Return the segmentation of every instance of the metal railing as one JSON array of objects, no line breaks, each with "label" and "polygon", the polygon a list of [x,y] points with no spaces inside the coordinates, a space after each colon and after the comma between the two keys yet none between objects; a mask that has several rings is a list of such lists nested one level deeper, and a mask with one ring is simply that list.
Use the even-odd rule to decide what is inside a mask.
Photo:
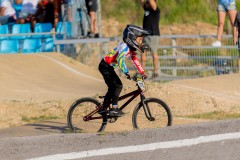
[{"label": "metal railing", "polygon": [[[178,79],[193,78],[225,74],[238,73],[240,70],[240,60],[237,46],[233,44],[232,36],[228,35],[224,35],[222,38],[222,47],[211,47],[211,43],[215,40],[215,36],[211,35],[163,35],[160,37],[160,42],[158,48],[159,72],[159,77],[154,79],[156,81],[165,81]],[[8,34],[4,35],[0,35],[2,37],[19,36],[28,35],[26,36],[37,35],[52,35],[55,46],[54,51],[60,52],[81,62],[87,65],[97,66],[102,57],[108,53],[112,49],[122,40],[121,37],[96,38],[86,39],[72,39],[60,40],[56,39],[56,35],[59,34],[53,31],[46,33]],[[148,75],[151,77],[153,68],[153,61],[152,57],[149,53],[145,53],[147,56],[147,60],[145,69]],[[130,70],[134,71],[134,67],[131,63],[127,63]],[[19,52],[21,52],[20,48]]]},{"label": "metal railing", "polygon": [[[232,35],[224,35],[222,38],[222,47],[212,47],[211,44],[217,37],[214,35],[163,35],[160,37],[160,43],[158,49],[159,71],[158,69],[159,77],[154,79],[156,81],[166,81],[178,79],[194,78],[201,77],[217,75],[222,74],[228,74],[235,73],[239,72],[239,55],[238,51],[237,46],[233,44]],[[100,59],[112,49],[116,46],[119,41],[121,41],[121,37],[113,37],[111,38],[89,39],[63,40],[59,41],[55,40],[55,44],[58,46],[58,50],[66,55],[78,60],[85,64],[90,65],[97,65]],[[153,68],[153,61],[152,56],[147,52],[147,60],[145,69],[148,75],[151,77]],[[129,67],[132,71],[135,68],[129,63]]]},{"label": "metal railing", "polygon": [[[217,75],[222,74],[226,74],[235,73],[239,72],[239,55],[238,50],[236,45],[233,45],[233,40],[231,35],[224,35],[222,38],[222,47],[214,47],[210,44],[217,38],[213,35],[168,35],[164,35],[160,37],[160,44],[158,52],[159,58],[160,66],[159,72],[161,76],[158,80],[168,80],[179,79],[200,77]],[[150,67],[147,69],[151,69],[151,65]]]},{"label": "metal railing", "polygon": [[[3,46],[2,47],[2,42],[5,40],[13,40],[17,41],[18,47],[17,46],[18,50],[16,53],[22,53],[24,44],[24,40],[29,39],[37,39],[41,40],[41,45],[39,49],[43,52],[45,52],[44,49],[46,44],[45,39],[49,38],[50,37],[57,37],[55,36],[61,33],[57,33],[56,35],[55,31],[52,30],[52,32],[47,32],[31,33],[27,33],[11,34],[0,34],[1,39],[0,42],[0,50],[1,50]],[[57,51],[55,46],[54,48],[53,46],[53,51]],[[47,38],[40,38],[44,36]],[[3,53],[1,54],[5,54],[7,53]],[[37,53],[37,48],[36,51]]]}]

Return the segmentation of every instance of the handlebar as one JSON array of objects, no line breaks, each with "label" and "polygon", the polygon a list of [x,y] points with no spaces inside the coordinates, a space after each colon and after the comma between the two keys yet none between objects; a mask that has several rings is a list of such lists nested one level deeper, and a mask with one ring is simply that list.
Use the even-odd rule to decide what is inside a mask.
[{"label": "handlebar", "polygon": [[140,77],[138,76],[139,77],[135,76],[131,79],[133,79],[133,81],[137,82],[139,79],[143,81],[147,79],[147,77],[148,76],[144,75]]}]

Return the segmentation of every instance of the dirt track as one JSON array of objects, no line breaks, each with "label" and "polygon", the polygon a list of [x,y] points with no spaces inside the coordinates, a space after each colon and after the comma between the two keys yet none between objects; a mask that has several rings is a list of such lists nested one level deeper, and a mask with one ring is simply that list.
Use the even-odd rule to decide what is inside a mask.
[{"label": "dirt track", "polygon": [[[84,65],[60,54],[37,54],[35,55],[1,55],[0,62],[0,77],[1,81],[0,90],[0,128],[4,128],[21,125],[26,123],[21,120],[25,117],[38,117],[42,115],[55,116],[58,118],[65,118],[69,106],[76,98],[87,96],[94,96],[97,94],[104,94],[106,91],[106,87],[97,69]],[[189,115],[214,111],[223,111],[229,113],[240,113],[240,87],[239,82],[240,78],[240,74],[227,75],[188,80],[175,81],[162,84],[149,82],[149,89],[146,93],[147,96],[162,98],[170,107],[175,117],[183,115]],[[134,89],[134,82],[124,81],[124,88],[122,93],[128,92]],[[182,118],[176,118],[174,124],[184,123]]]},{"label": "dirt track", "polygon": [[0,128],[2,128],[24,124],[21,119],[24,117],[37,117],[41,115],[54,115],[62,118],[66,113],[66,108],[77,98],[85,96],[92,96],[98,93],[105,93],[105,87],[100,74],[89,67],[83,65],[59,54],[47,54],[39,55],[35,54],[33,55],[1,55],[0,62],[0,80],[1,78],[0,93]]}]

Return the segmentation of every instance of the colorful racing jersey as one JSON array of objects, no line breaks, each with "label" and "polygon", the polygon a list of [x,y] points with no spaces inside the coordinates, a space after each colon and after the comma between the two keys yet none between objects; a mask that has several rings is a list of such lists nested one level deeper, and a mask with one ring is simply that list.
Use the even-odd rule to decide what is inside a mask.
[{"label": "colorful racing jersey", "polygon": [[131,51],[127,44],[123,42],[122,42],[115,48],[104,57],[104,61],[115,68],[118,67],[119,67],[124,74],[128,73],[128,69],[126,65],[125,60],[127,58],[131,60],[139,73],[139,74],[143,75],[144,74],[144,70],[141,65],[136,55],[136,53],[135,51]]}]

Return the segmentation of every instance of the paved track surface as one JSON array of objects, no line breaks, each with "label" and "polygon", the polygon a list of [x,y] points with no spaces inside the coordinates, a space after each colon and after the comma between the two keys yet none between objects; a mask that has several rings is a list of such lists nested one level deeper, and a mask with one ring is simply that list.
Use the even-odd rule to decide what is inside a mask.
[{"label": "paved track surface", "polygon": [[[99,160],[114,159],[127,160],[125,159],[148,160],[162,159],[171,160],[177,160],[195,159],[200,160],[204,159],[229,160],[239,160],[240,156],[240,120],[231,120],[227,121],[222,121],[207,123],[202,123],[190,125],[184,125],[164,128],[160,129],[140,130],[136,131],[107,134],[57,134],[38,136],[22,137],[2,138],[0,142],[0,150],[1,160],[8,160],[27,159],[41,157],[44,159],[81,159],[80,156],[83,151],[90,151],[86,156],[90,156],[92,151],[101,149],[131,146],[140,146],[146,144],[166,142],[166,143],[170,143],[178,141],[177,145],[171,147],[171,145],[164,147],[166,148],[155,149],[151,151],[147,151],[128,153],[114,154],[99,156],[94,156],[83,159],[90,160]],[[216,135],[219,137],[215,141],[211,141],[207,143],[201,143],[207,137]],[[180,146],[185,143],[186,139],[192,139],[193,142],[200,142],[195,145]],[[228,136],[229,139],[221,140],[221,138],[231,133],[235,133],[239,138]]]},{"label": "paved track surface", "polygon": [[13,137],[36,136],[54,134],[58,134],[62,133],[66,130],[67,126],[67,121],[66,119],[62,119],[60,120],[54,120],[44,121],[36,123],[28,124],[20,126],[8,128],[2,129],[0,129],[0,139]]}]

